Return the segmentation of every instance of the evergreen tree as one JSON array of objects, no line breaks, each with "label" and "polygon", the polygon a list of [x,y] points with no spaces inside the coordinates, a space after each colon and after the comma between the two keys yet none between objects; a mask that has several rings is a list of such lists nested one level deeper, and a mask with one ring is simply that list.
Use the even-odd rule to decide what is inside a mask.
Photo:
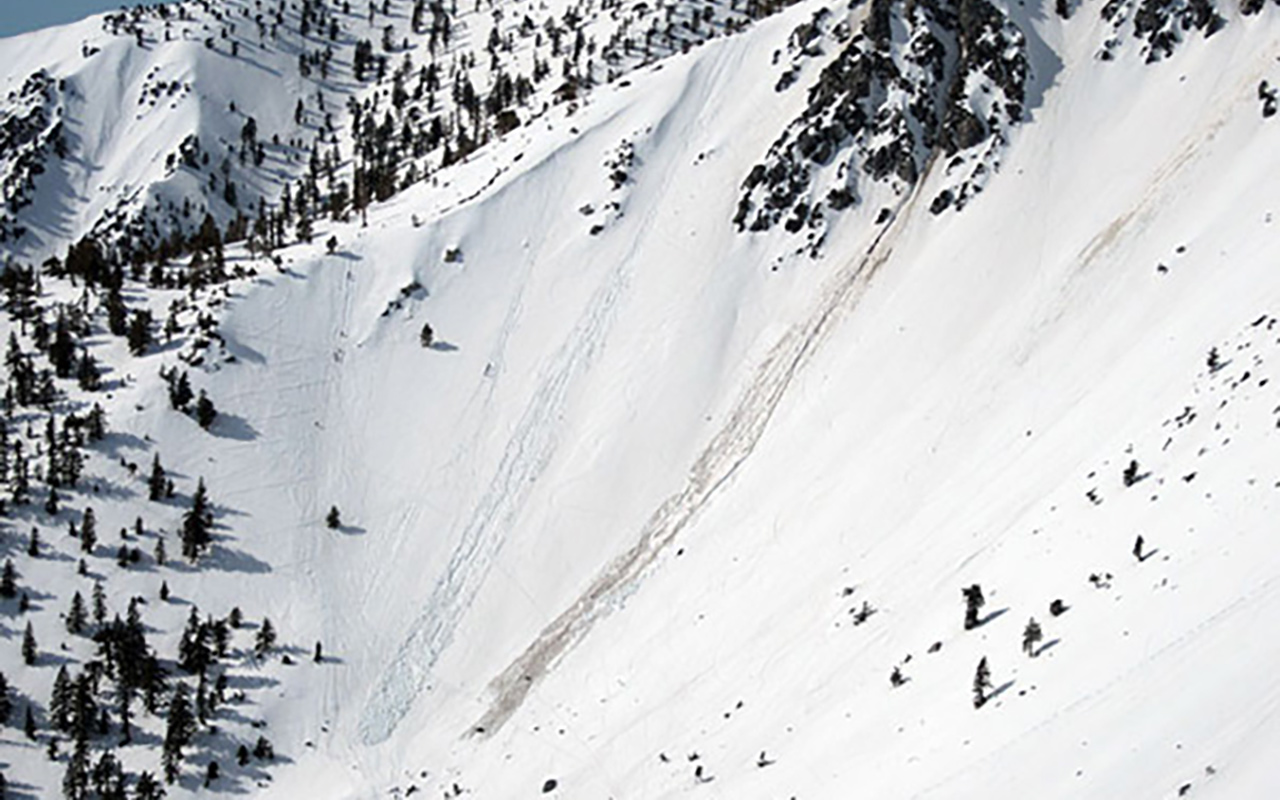
[{"label": "evergreen tree", "polygon": [[169,383],[169,396],[172,408],[179,410],[185,410],[194,396],[186,370],[176,374],[172,371],[168,373]]},{"label": "evergreen tree", "polygon": [[336,506],[332,506],[326,517],[326,523],[329,529],[337,529],[341,526],[340,513]]},{"label": "evergreen tree", "polygon": [[24,734],[28,740],[34,741],[37,737],[37,728],[31,703],[28,702],[25,709],[23,728]]},{"label": "evergreen tree", "polygon": [[213,403],[208,397],[205,391],[201,390],[197,401],[196,414],[197,421],[201,428],[207,430],[212,426],[217,416],[217,412]]},{"label": "evergreen tree", "polygon": [[99,626],[105,624],[107,612],[105,598],[105,593],[102,586],[101,581],[95,581],[92,597],[93,609],[93,619],[95,624]]},{"label": "evergreen tree", "polygon": [[76,591],[73,596],[70,608],[66,616],[66,625],[68,632],[77,635],[83,633],[87,620],[87,613],[85,607],[84,601],[79,591]]},{"label": "evergreen tree", "polygon": [[165,547],[164,538],[161,536],[157,538],[154,550],[154,556],[158,565],[163,566],[165,565],[167,558],[166,545]]},{"label": "evergreen tree", "polygon": [[82,353],[77,365],[76,376],[79,388],[85,391],[98,391],[101,387],[101,372],[93,356],[86,351]]},{"label": "evergreen tree", "polygon": [[187,673],[204,675],[212,659],[208,641],[209,637],[209,627],[199,621],[197,609],[193,606],[179,644],[179,664]]},{"label": "evergreen tree", "polygon": [[11,560],[6,560],[2,571],[0,571],[0,598],[11,599],[17,596],[16,575],[16,570]]},{"label": "evergreen tree", "polygon": [[68,760],[62,784],[63,797],[69,800],[82,800],[87,797],[89,785],[89,762],[87,742],[77,741]]},{"label": "evergreen tree", "polygon": [[162,581],[161,587],[159,591],[159,596],[161,601],[168,601],[170,594],[170,590],[167,584],[167,581]]},{"label": "evergreen tree", "polygon": [[165,795],[164,789],[150,772],[143,771],[138,777],[134,789],[134,796],[135,800],[161,800]]},{"label": "evergreen tree", "polygon": [[1035,619],[1031,618],[1024,630],[1022,648],[1029,656],[1034,657],[1037,655],[1036,645],[1043,639],[1043,635],[1041,627]]},{"label": "evergreen tree", "polygon": [[255,638],[255,652],[259,658],[269,654],[276,644],[276,633],[272,624],[269,618],[264,618],[263,622],[258,631]]},{"label": "evergreen tree", "polygon": [[148,484],[149,501],[158,502],[164,499],[165,495],[166,481],[166,474],[160,462],[158,454],[153,456],[153,462]]},{"label": "evergreen tree", "polygon": [[978,613],[985,603],[980,585],[975,584],[962,590],[966,605],[964,625],[965,630],[973,629],[979,625]]},{"label": "evergreen tree", "polygon": [[[51,516],[56,516],[59,512],[59,504],[60,498],[57,492],[56,486],[51,485],[46,500],[44,507],[45,513]],[[52,481],[55,467],[50,464],[50,477]],[[50,452],[51,458],[54,452]]]},{"label": "evergreen tree", "polygon": [[242,744],[238,747],[236,755],[237,764],[242,767],[246,766],[249,762],[250,758],[249,750],[246,745]]},{"label": "evergreen tree", "polygon": [[209,788],[214,782],[218,780],[220,771],[219,766],[217,761],[210,761],[207,766],[204,784],[204,788]]},{"label": "evergreen tree", "polygon": [[180,771],[183,757],[182,750],[190,741],[196,730],[196,721],[191,708],[186,685],[179,683],[170,702],[166,722],[166,731],[163,743],[162,760],[166,783],[175,783]]},{"label": "evergreen tree", "polygon": [[24,632],[22,647],[22,652],[24,663],[29,666],[34,666],[37,660],[38,654],[37,644],[31,623],[29,621]]},{"label": "evergreen tree", "polygon": [[987,658],[984,656],[979,663],[975,675],[973,685],[973,690],[974,696],[973,701],[975,709],[979,709],[986,703],[989,698],[987,693],[992,687],[989,668]]},{"label": "evergreen tree", "polygon": [[274,760],[273,744],[263,736],[259,737],[252,752],[254,757],[259,760]]},{"label": "evergreen tree", "polygon": [[12,714],[13,708],[13,703],[7,679],[1,671],[0,673],[0,724],[7,724]]},{"label": "evergreen tree", "polygon": [[182,546],[183,556],[194,563],[211,543],[210,529],[212,525],[212,515],[203,478],[200,478],[193,498],[192,507],[184,514],[182,533]]},{"label": "evergreen tree", "polygon": [[152,320],[150,310],[141,309],[134,311],[129,323],[127,333],[127,341],[130,352],[135,356],[140,356],[144,355],[152,342],[151,326]]},{"label": "evergreen tree", "polygon": [[82,551],[88,554],[92,554],[97,542],[96,523],[96,518],[95,513],[91,507],[85,509],[81,523],[80,534],[81,547]]},{"label": "evergreen tree", "polygon": [[40,547],[39,532],[37,527],[33,527],[29,540],[27,550],[28,555],[34,558],[39,557]]},{"label": "evergreen tree", "polygon": [[57,731],[70,731],[73,700],[73,685],[64,666],[60,666],[54,682],[48,707],[50,722]]}]

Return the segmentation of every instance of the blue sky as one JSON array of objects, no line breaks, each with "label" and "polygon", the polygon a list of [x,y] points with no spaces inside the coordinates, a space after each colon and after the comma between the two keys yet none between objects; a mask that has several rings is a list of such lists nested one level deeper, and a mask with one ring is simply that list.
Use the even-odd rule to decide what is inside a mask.
[{"label": "blue sky", "polygon": [[126,2],[122,0],[0,0],[0,38],[53,25],[68,23],[98,12],[118,9],[123,5],[137,5],[137,0]]}]

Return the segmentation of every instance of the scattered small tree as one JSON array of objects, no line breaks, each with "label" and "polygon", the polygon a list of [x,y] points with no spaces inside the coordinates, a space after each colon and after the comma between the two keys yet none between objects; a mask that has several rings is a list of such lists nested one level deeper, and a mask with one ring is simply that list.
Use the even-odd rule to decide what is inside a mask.
[{"label": "scattered small tree", "polygon": [[68,632],[77,635],[83,633],[85,625],[87,621],[87,614],[82,596],[79,591],[76,591],[73,596],[69,610],[66,616],[66,625]]},{"label": "scattered small tree", "polygon": [[1035,619],[1031,618],[1024,630],[1022,648],[1029,656],[1035,658],[1038,654],[1037,645],[1042,641],[1043,635],[1041,627]]},{"label": "scattered small tree", "polygon": [[81,523],[80,534],[81,548],[84,553],[92,554],[97,541],[96,528],[96,518],[95,513],[91,507],[85,509]]},{"label": "scattered small tree", "polygon": [[975,628],[979,625],[978,613],[986,602],[979,584],[975,584],[961,590],[966,604],[964,624],[965,631]]},{"label": "scattered small tree", "polygon": [[0,724],[7,724],[13,711],[13,703],[7,678],[0,672]]},{"label": "scattered small tree", "polygon": [[16,570],[11,560],[6,560],[2,571],[0,571],[0,598],[11,599],[17,596],[16,574]]},{"label": "scattered small tree", "polygon": [[34,666],[37,660],[38,654],[37,644],[31,623],[29,621],[24,632],[22,644],[22,654],[25,665]]},{"label": "scattered small tree", "polygon": [[336,506],[332,506],[326,517],[326,523],[328,528],[333,529],[338,529],[341,525],[340,514],[339,510]]},{"label": "scattered small tree", "polygon": [[973,688],[974,697],[973,700],[974,708],[979,709],[986,703],[989,698],[988,692],[992,687],[989,668],[987,658],[984,656],[979,663],[974,677]]},{"label": "scattered small tree", "polygon": [[276,633],[272,624],[269,618],[264,618],[255,638],[255,652],[259,658],[269,654],[276,644]]},{"label": "scattered small tree", "polygon": [[1124,487],[1131,487],[1140,480],[1139,469],[1139,465],[1136,459],[1131,459],[1124,471],[1122,475],[1122,479]]},{"label": "scattered small tree", "polygon": [[164,499],[166,487],[166,474],[161,464],[158,453],[153,458],[153,462],[150,476],[148,482],[148,489],[149,501],[158,502]]},{"label": "scattered small tree", "polygon": [[434,332],[429,323],[424,323],[420,333],[420,343],[423,348],[431,348],[434,343]]},{"label": "scattered small tree", "polygon": [[216,419],[218,413],[213,403],[209,398],[203,388],[199,394],[197,402],[196,413],[197,422],[202,429],[209,430]]}]

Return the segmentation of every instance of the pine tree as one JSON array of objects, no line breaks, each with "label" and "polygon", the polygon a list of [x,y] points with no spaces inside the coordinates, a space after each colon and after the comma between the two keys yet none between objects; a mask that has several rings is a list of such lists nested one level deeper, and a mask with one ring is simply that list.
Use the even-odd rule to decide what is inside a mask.
[{"label": "pine tree", "polygon": [[252,752],[254,757],[259,760],[274,760],[273,744],[263,736],[259,737]]},{"label": "pine tree", "polygon": [[242,744],[238,748],[236,754],[237,764],[242,767],[246,766],[249,762],[250,758],[249,750],[246,745]]},{"label": "pine tree", "polygon": [[182,751],[196,731],[196,721],[191,708],[186,685],[179,683],[170,702],[166,722],[166,731],[163,744],[162,760],[166,783],[175,783],[180,771],[183,757]]},{"label": "pine tree", "polygon": [[1029,656],[1034,657],[1038,654],[1036,646],[1042,639],[1043,635],[1041,627],[1034,618],[1031,618],[1024,630],[1022,648]]},{"label": "pine tree", "polygon": [[105,624],[107,612],[105,598],[105,593],[102,586],[101,581],[95,581],[92,597],[93,609],[93,619],[95,624],[99,626]]},{"label": "pine tree", "polygon": [[152,320],[150,310],[140,309],[134,311],[129,323],[127,333],[127,340],[129,349],[132,355],[137,356],[144,355],[152,342],[151,326]]},{"label": "pine tree", "polygon": [[170,590],[167,584],[167,581],[163,581],[159,591],[159,597],[161,601],[165,601],[167,602],[170,596]]},{"label": "pine tree", "polygon": [[152,774],[144,771],[138,776],[134,790],[134,797],[137,800],[161,800],[165,794],[163,789]]},{"label": "pine tree", "polygon": [[63,797],[69,800],[82,800],[87,797],[89,782],[88,748],[87,742],[77,741],[68,760],[62,784]]},{"label": "pine tree", "polygon": [[150,476],[148,482],[148,489],[149,501],[158,502],[163,500],[165,496],[166,474],[160,462],[158,454],[153,456],[153,462]]},{"label": "pine tree", "polygon": [[202,429],[208,430],[217,418],[217,412],[213,403],[208,397],[204,390],[201,390],[197,401],[196,414],[197,422]]},{"label": "pine tree", "polygon": [[17,596],[16,575],[16,570],[11,560],[6,560],[3,568],[0,572],[0,598],[11,599]]},{"label": "pine tree", "polygon": [[987,658],[984,656],[979,663],[975,675],[973,685],[974,698],[973,701],[975,709],[979,709],[986,703],[989,698],[987,693],[992,687],[989,668]]},{"label": "pine tree", "polygon": [[39,531],[34,525],[29,540],[27,550],[28,555],[34,558],[39,557],[40,548]]},{"label": "pine tree", "polygon": [[258,631],[255,638],[255,652],[259,658],[269,654],[276,644],[276,634],[273,626],[269,618],[264,618],[263,622]]},{"label": "pine tree", "polygon": [[153,553],[154,553],[154,557],[158,565],[163,566],[165,565],[167,558],[167,552],[163,536],[159,536],[156,541]]},{"label": "pine tree", "polygon": [[[56,516],[59,512],[59,504],[60,498],[57,492],[56,486],[51,485],[46,500],[44,507],[45,513],[51,516]],[[55,467],[51,464],[50,469],[50,478],[53,479]],[[49,457],[53,456],[52,450]]]},{"label": "pine tree", "polygon": [[81,547],[82,551],[88,554],[92,554],[97,542],[96,525],[96,517],[93,509],[90,507],[85,509],[81,524],[80,535]]},{"label": "pine tree", "polygon": [[979,625],[978,613],[985,603],[980,585],[975,584],[961,590],[966,603],[964,626],[965,630],[973,629]]},{"label": "pine tree", "polygon": [[24,632],[22,647],[22,652],[24,663],[29,666],[34,666],[37,660],[38,655],[37,644],[31,623],[29,621]]},{"label": "pine tree", "polygon": [[211,543],[210,530],[212,523],[212,515],[203,478],[200,478],[193,499],[192,506],[183,517],[182,540],[183,556],[194,563]]},{"label": "pine tree", "polygon": [[7,679],[1,671],[0,673],[0,724],[7,724],[12,714],[13,708],[13,703]]},{"label": "pine tree", "polygon": [[172,408],[184,411],[194,397],[187,372],[185,370],[180,373],[169,372],[169,396]]},{"label": "pine tree", "polygon": [[77,635],[83,633],[85,625],[87,621],[87,613],[85,607],[84,601],[80,592],[76,591],[73,596],[70,608],[66,617],[66,625],[68,632]]},{"label": "pine tree", "polygon": [[28,740],[35,741],[37,737],[37,728],[34,715],[31,704],[28,702],[25,709],[23,728],[24,734]]},{"label": "pine tree", "polygon": [[219,766],[217,761],[210,761],[207,766],[204,784],[204,788],[209,788],[214,782],[218,780],[220,772]]},{"label": "pine tree", "polygon": [[64,732],[70,730],[73,699],[73,685],[64,666],[60,666],[54,682],[48,707],[50,721],[54,728]]},{"label": "pine tree", "polygon": [[341,526],[340,513],[336,506],[332,506],[326,517],[326,523],[329,529],[337,529]]}]

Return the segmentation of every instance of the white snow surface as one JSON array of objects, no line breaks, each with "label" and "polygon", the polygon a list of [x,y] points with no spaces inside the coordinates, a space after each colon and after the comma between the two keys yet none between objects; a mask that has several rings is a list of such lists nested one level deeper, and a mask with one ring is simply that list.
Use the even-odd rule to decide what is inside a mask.
[{"label": "white snow surface", "polygon": [[[1258,81],[1280,79],[1280,19],[1272,6],[1157,64],[1093,59],[1106,28],[1090,1],[1069,21],[1024,8],[1038,92],[987,189],[960,213],[929,214],[940,163],[909,196],[876,196],[840,217],[818,259],[802,255],[787,234],[737,235],[730,224],[741,180],[803,104],[805,84],[777,94],[772,53],[824,2],[814,0],[597,91],[571,117],[557,109],[353,223],[320,228],[315,243],[281,250],[285,267],[236,284],[220,326],[234,360],[196,378],[223,413],[211,434],[169,409],[157,370],[173,353],[147,355],[108,406],[119,455],[149,464],[152,443],[186,482],[203,475],[229,533],[202,570],[123,573],[108,586],[115,607],[167,580],[176,597],[199,597],[202,611],[268,615],[301,656],[296,666],[262,663],[251,716],[264,718],[283,764],[233,790],[279,798],[404,796],[531,797],[598,798],[1170,798],[1265,798],[1280,795],[1280,638],[1280,551],[1274,533],[1280,490],[1280,271],[1279,124],[1259,114]],[[107,171],[145,184],[135,165],[193,122],[173,114],[151,122],[93,119]],[[61,772],[10,727],[0,739],[0,761],[37,796],[55,795]],[[74,26],[0,42],[0,62],[25,64],[86,35]],[[15,686],[43,701],[55,670],[16,659],[21,624],[11,619],[4,671]],[[95,500],[105,532],[130,523],[146,502],[123,493]],[[625,140],[637,155],[627,186],[612,191],[605,163]],[[964,632],[961,587],[981,583],[989,620]],[[117,72],[84,77],[86,96],[151,67],[121,55]],[[987,656],[998,694],[981,710],[971,704],[973,670]],[[147,621],[175,640],[189,608],[155,605]],[[1035,659],[1020,649],[1028,617],[1044,626],[1046,645]],[[57,607],[35,614],[46,647],[57,641]],[[1126,489],[1120,475],[1133,458],[1146,477]],[[345,527],[328,531],[323,516],[336,503]],[[429,320],[438,344],[423,349],[417,332]],[[1151,556],[1139,563],[1129,552],[1140,533]],[[867,601],[876,612],[856,626],[851,612]],[[317,666],[307,656],[318,639],[330,658]],[[282,88],[263,81],[257,109]],[[191,781],[170,794],[207,793]],[[1205,366],[1215,346],[1225,366]]]}]

